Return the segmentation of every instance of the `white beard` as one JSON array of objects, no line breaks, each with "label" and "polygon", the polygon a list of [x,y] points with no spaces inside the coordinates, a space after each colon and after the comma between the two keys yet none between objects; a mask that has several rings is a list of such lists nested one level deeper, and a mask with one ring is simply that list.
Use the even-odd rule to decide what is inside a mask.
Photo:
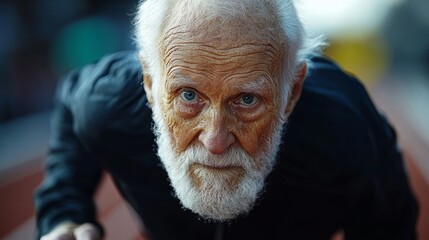
[{"label": "white beard", "polygon": [[[281,141],[282,131],[285,120],[279,120],[272,129],[272,133],[270,138],[266,140],[267,146],[261,148],[261,154],[255,159],[251,158],[242,147],[230,146],[226,152],[218,155],[212,154],[201,144],[192,144],[186,150],[179,154],[174,151],[171,142],[170,136],[166,127],[160,107],[155,104],[154,109],[155,132],[157,136],[158,154],[168,174],[171,184],[175,191],[176,195],[184,207],[198,214],[205,219],[222,221],[235,218],[241,214],[248,213],[253,207],[264,187],[266,177],[271,171],[276,161],[276,157]],[[223,170],[217,171],[202,167],[200,164],[217,167],[236,166],[231,170]]]}]

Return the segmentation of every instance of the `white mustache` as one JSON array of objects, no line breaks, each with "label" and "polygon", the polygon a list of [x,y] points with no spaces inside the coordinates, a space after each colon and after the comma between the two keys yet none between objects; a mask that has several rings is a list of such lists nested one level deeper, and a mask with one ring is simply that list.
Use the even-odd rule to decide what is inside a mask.
[{"label": "white mustache", "polygon": [[190,163],[197,163],[211,167],[215,168],[238,167],[250,167],[251,163],[249,160],[252,159],[245,151],[245,150],[241,148],[236,146],[232,146],[225,152],[221,154],[213,154],[208,151],[204,146],[200,145],[192,145],[184,152],[179,155],[179,158],[185,159],[189,159]]}]

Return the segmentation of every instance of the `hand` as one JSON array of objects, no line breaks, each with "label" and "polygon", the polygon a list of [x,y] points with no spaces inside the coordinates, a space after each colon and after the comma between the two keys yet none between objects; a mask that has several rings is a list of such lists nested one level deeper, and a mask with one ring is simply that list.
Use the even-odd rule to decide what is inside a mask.
[{"label": "hand", "polygon": [[344,234],[344,230],[339,230],[329,239],[332,240],[344,240],[345,238]]},{"label": "hand", "polygon": [[71,222],[67,222],[61,224],[56,227],[49,233],[41,238],[41,240],[101,240],[101,234],[98,228],[94,224],[88,223],[83,224],[79,225]]}]

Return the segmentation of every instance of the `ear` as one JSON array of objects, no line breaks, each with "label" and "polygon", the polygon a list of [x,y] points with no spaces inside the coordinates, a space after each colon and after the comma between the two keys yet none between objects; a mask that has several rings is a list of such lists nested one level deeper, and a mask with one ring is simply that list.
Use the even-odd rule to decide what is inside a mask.
[{"label": "ear", "polygon": [[152,80],[149,74],[144,73],[143,78],[144,89],[146,94],[147,99],[150,106],[151,107],[153,106],[153,102],[152,85]]},{"label": "ear", "polygon": [[303,83],[307,73],[307,65],[306,63],[302,63],[299,67],[298,73],[297,74],[294,78],[294,80],[288,100],[285,112],[286,113],[286,117],[290,117],[289,116],[293,110],[301,95]]},{"label": "ear", "polygon": [[140,55],[140,61],[142,65],[143,71],[143,82],[144,88],[146,95],[146,97],[151,108],[153,105],[153,100],[152,85],[152,81],[151,77],[148,73],[148,68],[143,59],[143,57],[144,56]]}]

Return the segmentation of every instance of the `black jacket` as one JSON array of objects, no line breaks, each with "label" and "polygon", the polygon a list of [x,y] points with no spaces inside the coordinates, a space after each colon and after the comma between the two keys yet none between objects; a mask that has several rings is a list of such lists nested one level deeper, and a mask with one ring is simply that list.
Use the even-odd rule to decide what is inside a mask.
[{"label": "black jacket", "polygon": [[85,67],[68,75],[60,84],[52,120],[52,134],[44,181],[35,194],[39,237],[48,232],[57,224],[65,220],[97,223],[92,197],[103,169],[110,173],[121,193],[141,218],[152,239],[213,239],[220,234],[226,239],[328,239],[338,229],[345,229],[346,239],[414,239],[417,207],[409,185],[394,131],[383,116],[375,108],[363,86],[354,78],[346,74],[328,59],[318,58],[313,59],[314,65],[305,81],[301,98],[289,119],[275,169],[268,177],[264,193],[250,213],[227,223],[212,223],[201,220],[198,216],[183,208],[174,196],[166,174],[154,150],[156,146],[151,128],[152,124],[151,113],[142,85],[142,69],[133,53],[124,52],[107,56],[97,63]]}]

